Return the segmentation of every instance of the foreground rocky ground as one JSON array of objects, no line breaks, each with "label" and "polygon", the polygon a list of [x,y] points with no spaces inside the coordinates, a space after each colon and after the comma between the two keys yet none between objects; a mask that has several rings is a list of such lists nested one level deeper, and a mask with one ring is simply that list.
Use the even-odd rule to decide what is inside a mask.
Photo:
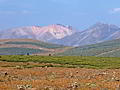
[{"label": "foreground rocky ground", "polygon": [[40,63],[24,62],[25,63],[11,62],[0,62],[0,90],[120,90],[120,69],[90,69],[76,68],[72,68],[54,67],[36,67],[28,68],[22,67],[25,65],[40,65]]}]

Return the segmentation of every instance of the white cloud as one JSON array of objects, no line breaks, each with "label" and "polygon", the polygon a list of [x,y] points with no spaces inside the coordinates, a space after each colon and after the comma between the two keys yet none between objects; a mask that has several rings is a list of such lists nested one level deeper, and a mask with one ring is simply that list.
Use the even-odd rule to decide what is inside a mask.
[{"label": "white cloud", "polygon": [[120,13],[120,8],[114,8],[109,12],[112,14],[116,13]]}]

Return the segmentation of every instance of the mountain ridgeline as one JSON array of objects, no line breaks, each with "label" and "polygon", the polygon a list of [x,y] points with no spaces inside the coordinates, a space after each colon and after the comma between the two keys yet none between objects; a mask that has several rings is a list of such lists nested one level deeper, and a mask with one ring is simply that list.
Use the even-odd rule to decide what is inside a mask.
[{"label": "mountain ridgeline", "polygon": [[90,56],[105,57],[120,57],[120,39],[116,39],[116,40],[107,41],[100,43],[89,45],[82,46],[76,47],[73,48],[66,51],[62,53],[57,54],[59,55],[66,56]]},{"label": "mountain ridgeline", "polygon": [[70,46],[80,46],[93,44],[103,42],[105,41],[112,40],[120,38],[120,28],[114,25],[104,24],[100,23],[96,23],[96,24],[86,30],[79,32],[77,32],[71,35],[66,37],[59,40],[54,40],[53,42],[57,44],[60,44]]},{"label": "mountain ridgeline", "polygon": [[0,39],[32,39],[36,40],[45,41],[47,42],[54,39],[58,40],[56,39],[61,39],[65,37],[66,36],[72,35],[74,32],[70,26],[65,26],[58,24],[54,25],[51,25],[43,27],[37,26],[32,26],[24,27],[16,28],[5,30],[0,32]]},{"label": "mountain ridgeline", "polygon": [[32,26],[16,28],[5,30],[4,30],[0,32],[0,39],[29,39],[38,40],[46,42],[68,46],[82,46],[87,45],[94,44],[110,40],[119,39],[120,37],[120,28],[118,26],[110,24],[98,23],[96,23],[96,24],[87,29],[82,31],[78,31],[74,29],[70,26],[65,26],[60,24],[56,24],[42,27],[38,26]]}]

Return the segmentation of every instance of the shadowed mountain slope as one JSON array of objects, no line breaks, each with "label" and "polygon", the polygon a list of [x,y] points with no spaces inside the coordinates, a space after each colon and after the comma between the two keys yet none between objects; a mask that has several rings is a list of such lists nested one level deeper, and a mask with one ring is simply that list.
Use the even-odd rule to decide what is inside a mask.
[{"label": "shadowed mountain slope", "polygon": [[120,39],[116,39],[116,40],[109,41],[96,44],[89,45],[78,47],[76,47],[72,49],[68,50],[63,53],[58,54],[60,55],[73,56],[98,56],[102,57],[100,56],[109,57],[120,57]]}]

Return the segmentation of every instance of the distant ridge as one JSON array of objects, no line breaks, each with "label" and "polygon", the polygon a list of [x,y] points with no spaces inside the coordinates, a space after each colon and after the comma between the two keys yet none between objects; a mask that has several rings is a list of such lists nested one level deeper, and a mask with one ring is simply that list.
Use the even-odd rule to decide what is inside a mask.
[{"label": "distant ridge", "polygon": [[0,32],[0,39],[31,39],[38,40],[46,42],[53,43],[61,45],[70,46],[82,46],[87,45],[94,44],[102,42],[111,40],[118,39],[120,38],[120,28],[117,26],[112,24],[98,23],[94,24],[94,25],[87,29],[82,31],[78,31],[72,28],[74,27],[70,26],[66,26],[61,24],[55,24],[47,26],[42,27],[38,26],[34,26],[22,27],[18,28],[10,29],[3,31]]},{"label": "distant ridge", "polygon": [[52,55],[59,52],[63,52],[63,49],[64,51],[67,47],[60,45],[53,44],[49,43],[44,43],[46,42],[36,40],[28,39],[1,39],[0,42],[0,55],[27,55],[28,52],[30,55],[35,55],[33,54],[38,55],[47,55],[51,54]]},{"label": "distant ridge", "polygon": [[63,55],[68,56],[90,56],[105,57],[120,57],[120,39],[115,39],[117,40],[113,40],[100,43],[89,45],[76,47],[66,51],[63,53],[58,54],[58,55],[62,55],[65,56]]}]

